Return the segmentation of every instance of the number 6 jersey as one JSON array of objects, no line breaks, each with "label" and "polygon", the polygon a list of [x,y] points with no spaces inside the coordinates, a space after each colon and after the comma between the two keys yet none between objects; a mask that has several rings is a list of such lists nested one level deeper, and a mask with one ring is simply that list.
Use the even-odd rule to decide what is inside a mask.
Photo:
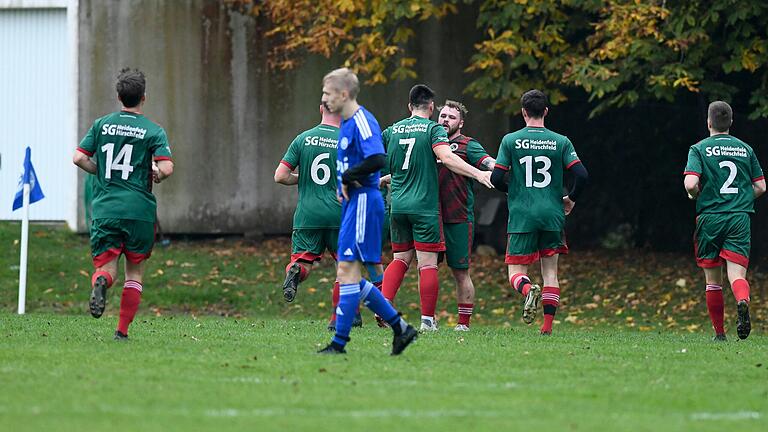
[{"label": "number 6 jersey", "polygon": [[337,201],[335,176],[337,155],[337,145],[339,129],[334,126],[321,124],[298,135],[290,145],[281,163],[292,170],[298,167],[299,176],[298,189],[299,196],[293,222],[293,229],[315,229],[338,228],[340,224],[341,212],[341,204]]},{"label": "number 6 jersey", "polygon": [[97,119],[79,145],[78,150],[94,159],[97,167],[96,180],[94,184],[92,207],[92,219],[112,218],[145,221],[154,223],[156,219],[156,200],[151,192],[152,182],[152,160],[171,160],[171,152],[165,131],[143,115],[125,111],[120,111]]},{"label": "number 6 jersey", "polygon": [[509,217],[507,233],[525,233],[539,231],[563,231],[565,220],[563,205],[563,172],[580,162],[572,144],[568,138],[542,127],[526,127],[503,137],[495,167],[509,171],[508,202]]},{"label": "number 6 jersey", "polygon": [[684,175],[699,175],[701,191],[697,199],[697,214],[710,213],[754,212],[753,204],[754,198],[752,183],[763,179],[763,172],[752,148],[739,139],[727,134],[715,134],[690,147]]}]

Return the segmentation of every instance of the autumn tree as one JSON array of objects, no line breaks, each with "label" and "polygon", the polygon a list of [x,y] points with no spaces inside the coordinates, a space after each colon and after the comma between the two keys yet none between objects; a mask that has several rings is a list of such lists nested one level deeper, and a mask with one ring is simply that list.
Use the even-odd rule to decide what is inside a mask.
[{"label": "autumn tree", "polygon": [[462,0],[315,0],[272,0],[266,1],[222,0],[263,20],[267,27],[265,34],[271,45],[269,65],[278,69],[296,68],[307,53],[326,57],[339,56],[372,84],[383,84],[392,79],[416,78],[415,65],[418,59],[409,54],[408,44],[423,23],[471,8],[477,12],[476,29],[484,38],[475,45],[475,54],[467,60],[468,92],[477,97],[490,100],[494,109],[518,111],[520,93],[534,87],[547,88],[554,104],[566,100],[567,89],[582,89],[595,104],[594,114],[611,107],[631,106],[643,100],[672,101],[685,94],[699,94],[708,99],[732,99],[741,95],[749,100],[752,118],[768,117],[768,66],[765,59],[768,46],[768,3],[731,0],[701,0],[679,1],[655,0]]}]

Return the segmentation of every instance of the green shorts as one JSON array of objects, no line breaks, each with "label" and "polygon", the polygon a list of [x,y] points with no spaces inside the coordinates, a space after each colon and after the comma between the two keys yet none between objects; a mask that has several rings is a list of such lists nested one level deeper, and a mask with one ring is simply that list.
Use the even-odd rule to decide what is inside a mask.
[{"label": "green shorts", "polygon": [[154,243],[155,233],[155,224],[151,222],[135,220],[108,218],[92,220],[90,231],[90,241],[94,266],[98,268],[118,258],[121,254],[125,255],[127,260],[135,264],[139,263],[150,257]]},{"label": "green shorts", "polygon": [[474,234],[472,221],[462,223],[444,223],[443,226],[446,248],[445,252],[440,254],[440,261],[445,258],[449,267],[456,269],[468,269],[470,265],[470,260]]},{"label": "green shorts", "polygon": [[339,228],[326,228],[322,229],[294,229],[292,235],[292,249],[291,262],[300,261],[312,262],[320,260],[324,251],[328,250],[335,261],[337,258],[336,250],[337,251],[339,232]]},{"label": "green shorts", "polygon": [[694,246],[697,264],[700,268],[712,268],[721,266],[724,260],[730,261],[748,268],[751,239],[751,223],[749,214],[745,212],[737,213],[722,213],[702,214],[697,217],[694,238]]},{"label": "green shorts", "polygon": [[442,226],[442,222],[439,215],[422,215],[398,213],[390,215],[391,239],[393,252],[404,252],[415,248],[417,251],[438,252],[445,251],[445,243]]},{"label": "green shorts", "polygon": [[526,265],[531,264],[543,257],[549,257],[558,254],[568,254],[568,249],[564,233],[559,231],[538,231],[527,233],[509,233],[505,264]]}]

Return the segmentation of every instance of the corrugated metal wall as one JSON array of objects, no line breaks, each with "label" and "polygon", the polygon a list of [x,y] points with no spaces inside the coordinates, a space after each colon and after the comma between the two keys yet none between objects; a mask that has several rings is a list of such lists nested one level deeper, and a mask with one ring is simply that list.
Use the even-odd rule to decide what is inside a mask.
[{"label": "corrugated metal wall", "polygon": [[25,146],[32,148],[32,160],[46,198],[31,206],[30,217],[34,220],[66,220],[71,218],[76,200],[76,169],[71,161],[75,143],[70,142],[69,131],[76,115],[72,110],[73,87],[68,55],[66,9],[0,9],[0,155],[2,162],[0,169],[0,219],[20,219],[21,211],[11,212],[12,201],[22,167]]}]

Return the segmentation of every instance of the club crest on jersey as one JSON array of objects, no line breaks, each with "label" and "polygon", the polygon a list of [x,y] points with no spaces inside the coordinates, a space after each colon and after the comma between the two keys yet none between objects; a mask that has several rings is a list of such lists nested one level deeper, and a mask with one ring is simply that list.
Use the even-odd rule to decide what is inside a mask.
[{"label": "club crest on jersey", "polygon": [[343,137],[340,142],[339,144],[341,149],[344,150],[348,149],[349,141],[347,137]]},{"label": "club crest on jersey", "polygon": [[459,144],[457,143],[451,143],[450,145],[450,149],[453,153],[454,152],[459,148]]}]

